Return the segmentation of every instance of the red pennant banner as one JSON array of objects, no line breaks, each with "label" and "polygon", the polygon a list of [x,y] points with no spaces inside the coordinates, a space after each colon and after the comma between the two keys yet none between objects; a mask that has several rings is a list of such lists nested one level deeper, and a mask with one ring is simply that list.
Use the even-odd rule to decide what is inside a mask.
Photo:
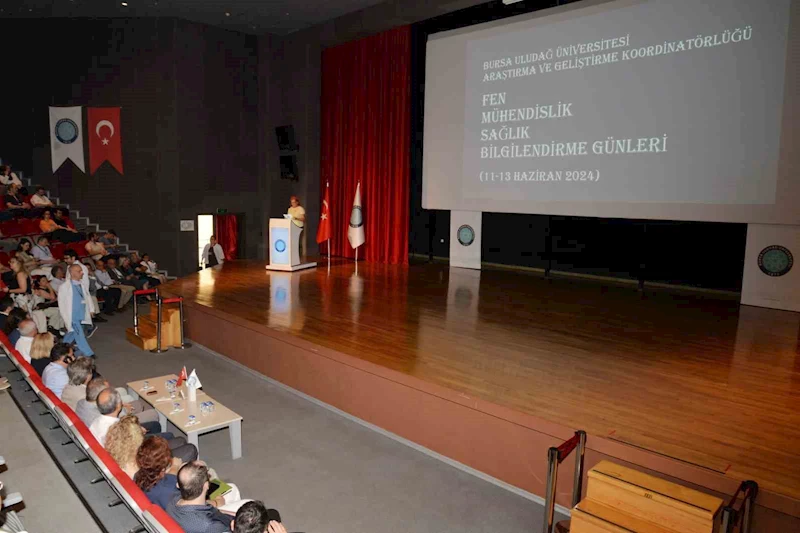
[{"label": "red pennant banner", "polygon": [[90,173],[94,174],[99,167],[104,161],[108,161],[119,173],[123,175],[120,122],[120,107],[87,107],[88,120],[85,135],[89,140],[89,147]]}]

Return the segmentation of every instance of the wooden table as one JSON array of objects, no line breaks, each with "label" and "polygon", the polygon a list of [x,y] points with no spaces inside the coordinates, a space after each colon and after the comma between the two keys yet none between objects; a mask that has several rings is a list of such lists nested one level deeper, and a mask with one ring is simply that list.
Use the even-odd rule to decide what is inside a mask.
[{"label": "wooden table", "polygon": [[[241,433],[241,427],[242,417],[213,399],[201,390],[197,391],[196,401],[192,402],[188,400],[188,393],[184,386],[176,389],[176,398],[172,399],[165,383],[170,380],[177,380],[177,375],[172,374],[127,383],[128,390],[134,398],[139,398],[150,405],[157,411],[162,432],[167,432],[167,419],[178,429],[185,434],[188,442],[195,445],[199,449],[199,435],[223,428],[228,427],[230,435],[232,458],[237,459],[242,456]],[[213,400],[214,406],[214,413],[201,413],[201,403]],[[187,425],[190,415],[194,415],[197,423],[192,425]],[[149,388],[145,390],[145,381],[149,382]],[[183,390],[185,399],[181,397],[180,390]],[[176,403],[181,410],[175,411]],[[155,390],[155,394],[147,393]]]}]

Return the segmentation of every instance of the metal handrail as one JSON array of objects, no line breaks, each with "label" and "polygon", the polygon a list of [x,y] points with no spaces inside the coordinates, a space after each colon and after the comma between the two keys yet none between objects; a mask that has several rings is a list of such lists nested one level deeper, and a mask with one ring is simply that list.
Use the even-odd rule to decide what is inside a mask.
[{"label": "metal handrail", "polygon": [[[759,486],[755,481],[747,480],[741,483],[727,505],[723,508],[722,515],[722,525],[720,531],[722,533],[733,533],[735,527],[740,526],[739,533],[749,533],[752,511],[752,507],[758,494]],[[739,510],[735,506],[741,492],[742,496],[741,504]]]},{"label": "metal handrail", "polygon": [[572,507],[576,506],[580,501],[582,493],[582,486],[585,458],[586,440],[587,436],[585,431],[577,430],[573,437],[564,442],[560,446],[548,448],[548,471],[546,485],[546,497],[542,533],[551,533],[553,528],[555,507],[558,467],[573,451],[578,450],[576,460],[573,480]]}]

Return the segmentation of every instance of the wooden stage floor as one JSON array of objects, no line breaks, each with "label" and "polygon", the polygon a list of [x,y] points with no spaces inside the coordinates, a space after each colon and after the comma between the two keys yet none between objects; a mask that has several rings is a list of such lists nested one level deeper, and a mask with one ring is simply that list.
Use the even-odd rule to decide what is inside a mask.
[{"label": "wooden stage floor", "polygon": [[266,272],[262,262],[230,262],[220,269],[206,270],[168,284],[166,291],[183,295],[189,304],[206,306],[425,381],[575,429],[691,463],[734,479],[754,479],[766,490],[800,501],[800,358],[800,314],[737,305],[737,301],[714,296],[661,291],[639,294],[635,288],[582,280],[547,280],[532,274],[501,271],[471,272],[431,264],[406,267],[360,264],[357,276],[352,261],[291,274]]}]

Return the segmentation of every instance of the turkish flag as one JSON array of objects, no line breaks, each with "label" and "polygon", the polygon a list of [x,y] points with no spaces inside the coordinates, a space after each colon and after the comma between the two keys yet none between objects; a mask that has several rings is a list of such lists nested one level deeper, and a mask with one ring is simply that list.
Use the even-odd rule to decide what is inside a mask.
[{"label": "turkish flag", "polygon": [[184,366],[178,378],[176,385],[178,387],[182,386],[183,382],[187,380],[188,379],[186,367]]},{"label": "turkish flag", "polygon": [[90,173],[94,174],[99,167],[104,161],[108,161],[119,173],[123,175],[120,122],[120,107],[87,107],[88,120],[85,135],[89,140],[89,164]]},{"label": "turkish flag", "polygon": [[318,244],[330,239],[331,231],[329,212],[329,185],[326,183],[325,195],[322,203],[322,207],[316,240]]}]

